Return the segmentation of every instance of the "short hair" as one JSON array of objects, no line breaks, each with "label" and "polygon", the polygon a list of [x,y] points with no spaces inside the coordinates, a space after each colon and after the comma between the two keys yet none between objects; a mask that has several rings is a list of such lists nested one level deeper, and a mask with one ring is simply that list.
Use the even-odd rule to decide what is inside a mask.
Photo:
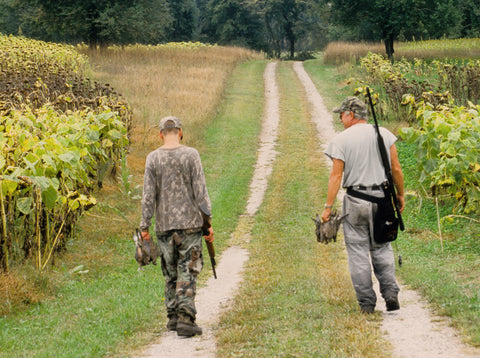
[{"label": "short hair", "polygon": [[173,133],[178,134],[180,130],[180,128],[178,128],[175,126],[175,122],[173,120],[169,120],[165,122],[165,124],[161,130],[162,133],[165,134]]}]

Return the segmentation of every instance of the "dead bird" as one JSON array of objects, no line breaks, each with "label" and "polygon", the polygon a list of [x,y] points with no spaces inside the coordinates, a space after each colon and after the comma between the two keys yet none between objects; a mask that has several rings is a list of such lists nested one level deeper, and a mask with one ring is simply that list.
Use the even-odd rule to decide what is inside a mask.
[{"label": "dead bird", "polygon": [[340,225],[343,220],[348,214],[339,216],[335,210],[331,215],[329,220],[325,222],[322,221],[318,214],[316,214],[316,218],[311,218],[315,223],[316,227],[315,234],[316,232],[317,241],[323,243],[327,244],[332,241],[336,242],[337,233]]},{"label": "dead bird", "polygon": [[133,238],[135,245],[135,259],[139,265],[138,271],[143,270],[143,267],[148,265],[151,263],[155,265],[158,257],[160,256],[160,251],[158,246],[153,239],[148,240],[144,240],[141,235],[140,229],[136,229],[135,234],[134,232]]}]

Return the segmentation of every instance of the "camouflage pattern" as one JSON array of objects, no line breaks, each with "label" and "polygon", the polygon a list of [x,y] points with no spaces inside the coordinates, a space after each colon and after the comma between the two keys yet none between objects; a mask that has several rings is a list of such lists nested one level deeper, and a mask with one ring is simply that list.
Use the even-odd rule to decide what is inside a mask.
[{"label": "camouflage pattern", "polygon": [[192,322],[195,322],[196,312],[194,297],[195,299],[197,277],[203,267],[202,242],[202,236],[201,231],[189,230],[173,230],[165,233],[157,234],[161,255],[161,261],[162,271],[166,281],[165,290],[165,301],[168,317],[176,316],[185,317],[189,317]]},{"label": "camouflage pattern", "polygon": [[200,210],[208,211],[204,214],[210,215],[211,207],[200,157],[196,149],[184,146],[171,149],[159,148],[148,155],[146,161],[142,202],[142,216],[140,227],[143,231],[150,227],[152,218],[155,213],[155,233],[159,233],[174,230],[183,230],[201,228],[203,224],[203,220]]},{"label": "camouflage pattern", "polygon": [[161,119],[159,126],[160,131],[163,131],[167,129],[174,128],[181,129],[182,127],[181,121],[176,117],[172,116],[168,116],[170,117],[165,117]]},{"label": "camouflage pattern", "polygon": [[363,119],[367,119],[368,113],[367,107],[365,103],[357,97],[353,96],[348,96],[342,103],[340,107],[337,107],[333,109],[334,114],[335,113],[341,113],[349,111],[353,111],[357,118]]}]

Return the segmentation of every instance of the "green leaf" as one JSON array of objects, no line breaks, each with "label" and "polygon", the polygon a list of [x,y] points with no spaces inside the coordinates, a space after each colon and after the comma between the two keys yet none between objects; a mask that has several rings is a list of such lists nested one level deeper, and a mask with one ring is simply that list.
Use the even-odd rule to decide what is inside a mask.
[{"label": "green leaf", "polygon": [[57,200],[58,194],[56,189],[51,185],[45,190],[43,190],[41,194],[43,202],[48,209],[53,209],[55,206]]},{"label": "green leaf", "polygon": [[33,202],[33,198],[31,197],[26,197],[22,198],[19,198],[17,201],[17,209],[22,213],[26,215],[28,215],[32,213],[34,209]]},{"label": "green leaf", "polygon": [[75,152],[71,151],[68,152],[63,154],[61,154],[57,157],[64,162],[68,163],[73,166],[77,164],[80,158],[79,157]]}]

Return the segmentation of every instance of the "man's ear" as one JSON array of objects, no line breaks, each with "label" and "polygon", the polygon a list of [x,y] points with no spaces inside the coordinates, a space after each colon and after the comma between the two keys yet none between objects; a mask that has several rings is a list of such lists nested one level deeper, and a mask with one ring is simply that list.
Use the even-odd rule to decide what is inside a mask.
[{"label": "man's ear", "polygon": [[181,128],[179,131],[180,140],[184,139],[183,138],[183,132]]},{"label": "man's ear", "polygon": [[166,139],[165,138],[164,135],[160,130],[159,135],[162,140]]}]

